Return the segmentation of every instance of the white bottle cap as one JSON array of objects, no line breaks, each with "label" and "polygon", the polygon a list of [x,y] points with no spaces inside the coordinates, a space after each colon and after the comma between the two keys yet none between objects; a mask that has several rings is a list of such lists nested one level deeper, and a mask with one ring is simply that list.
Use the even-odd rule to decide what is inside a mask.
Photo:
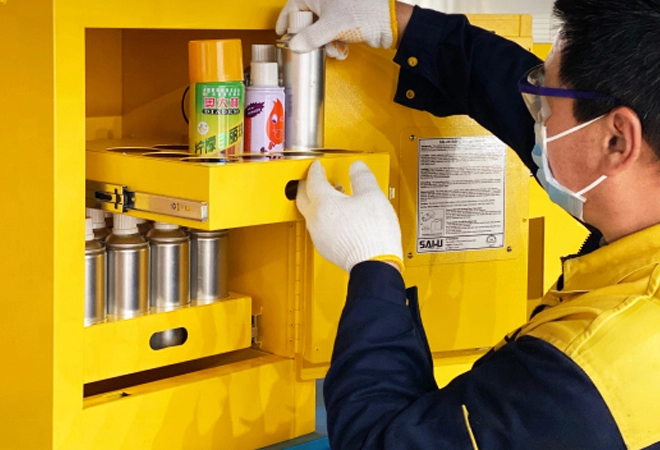
[{"label": "white bottle cap", "polygon": [[147,221],[146,219],[140,218],[135,218],[136,222],[136,224],[140,225],[146,223]]},{"label": "white bottle cap", "polygon": [[289,26],[287,31],[290,35],[298,32],[313,23],[313,13],[310,11],[296,11],[289,13]]},{"label": "white bottle cap", "polygon": [[91,241],[95,239],[94,233],[93,230],[93,221],[91,217],[86,217],[85,222],[85,230],[86,232],[85,237],[86,241]]},{"label": "white bottle cap", "polygon": [[159,222],[157,221],[155,222],[154,223],[154,228],[158,230],[164,230],[162,231],[171,230],[175,230],[179,228],[179,226],[177,225],[163,222]]},{"label": "white bottle cap", "polygon": [[277,60],[276,48],[274,45],[266,44],[253,44],[251,47],[251,64],[257,62],[276,62]]},{"label": "white bottle cap", "polygon": [[137,219],[133,217],[127,215],[119,214],[114,214],[113,221],[113,234],[123,236],[127,235],[138,234],[137,223]]},{"label": "white bottle cap", "polygon": [[100,229],[106,227],[105,216],[105,211],[91,208],[86,208],[86,212],[87,216],[91,218],[93,225],[93,229]]},{"label": "white bottle cap", "polygon": [[250,73],[251,86],[264,87],[278,87],[279,76],[278,75],[278,64],[275,62],[256,62],[251,64],[251,75]]}]

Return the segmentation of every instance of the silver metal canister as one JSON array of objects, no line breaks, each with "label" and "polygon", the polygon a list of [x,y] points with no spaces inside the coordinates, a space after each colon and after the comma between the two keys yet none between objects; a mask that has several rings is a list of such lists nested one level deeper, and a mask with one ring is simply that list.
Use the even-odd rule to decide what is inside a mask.
[{"label": "silver metal canister", "polygon": [[282,39],[277,41],[277,45],[281,60],[283,82],[285,90],[285,149],[304,150],[323,147],[324,143],[324,108],[325,86],[325,51],[323,47],[308,53],[295,53],[289,49],[289,42],[297,31],[313,23],[313,14],[308,11],[290,12],[288,33]]},{"label": "silver metal canister", "polygon": [[126,319],[138,316],[148,312],[149,304],[149,245],[145,238],[138,234],[135,218],[117,214],[114,218],[114,225],[112,234],[106,239],[108,272],[108,314],[118,319]]},{"label": "silver metal canister", "polygon": [[178,226],[161,222],[155,222],[153,227],[147,234],[151,250],[150,282],[151,286],[151,306],[162,311],[172,310],[187,305],[190,301],[189,278],[190,242],[188,234]]},{"label": "silver metal canister", "polygon": [[191,299],[196,300],[198,304],[210,303],[228,296],[228,231],[212,231],[190,230],[191,244],[191,268],[190,291]]},{"label": "silver metal canister", "polygon": [[106,319],[106,257],[104,245],[95,237],[93,229],[93,223],[91,218],[86,218],[86,225],[85,266],[85,286],[84,309],[84,325],[87,326],[102,322]]}]

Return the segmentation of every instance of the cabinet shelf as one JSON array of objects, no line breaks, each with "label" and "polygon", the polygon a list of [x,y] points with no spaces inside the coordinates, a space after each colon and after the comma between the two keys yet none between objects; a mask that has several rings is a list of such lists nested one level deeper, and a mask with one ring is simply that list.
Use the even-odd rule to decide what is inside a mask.
[{"label": "cabinet shelf", "polygon": [[[180,217],[178,204],[172,200],[172,211],[139,209],[129,210],[128,214],[148,219],[168,222],[189,227],[207,230],[227,229],[302,220],[294,202],[286,197],[285,192],[290,182],[304,179],[311,163],[316,159],[321,159],[330,181],[349,188],[348,170],[351,163],[361,159],[375,171],[387,170],[389,163],[389,155],[384,153],[367,153],[336,150],[323,150],[305,155],[297,152],[290,156],[281,156],[274,160],[262,155],[250,155],[218,162],[203,159],[199,162],[191,155],[158,152],[153,147],[164,142],[156,139],[93,141],[88,143],[86,155],[86,181],[125,186],[131,191],[208,205],[207,220],[202,220]],[[104,204],[88,191],[87,207],[99,207]]]}]

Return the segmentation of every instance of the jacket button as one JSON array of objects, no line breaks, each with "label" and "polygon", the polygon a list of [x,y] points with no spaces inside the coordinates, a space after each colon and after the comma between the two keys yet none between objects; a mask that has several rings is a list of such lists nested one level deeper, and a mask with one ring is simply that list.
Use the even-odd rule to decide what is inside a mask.
[{"label": "jacket button", "polygon": [[412,90],[407,90],[406,93],[406,97],[411,100],[415,98],[415,92]]},{"label": "jacket button", "polygon": [[418,59],[415,57],[409,57],[407,61],[410,67],[416,67],[418,64]]}]

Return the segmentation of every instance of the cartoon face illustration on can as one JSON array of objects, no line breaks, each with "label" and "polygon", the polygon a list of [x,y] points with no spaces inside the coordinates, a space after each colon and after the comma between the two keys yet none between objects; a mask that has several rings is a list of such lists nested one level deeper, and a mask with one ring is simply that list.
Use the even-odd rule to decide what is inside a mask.
[{"label": "cartoon face illustration on can", "polygon": [[266,124],[266,133],[270,142],[269,145],[269,150],[272,150],[275,146],[283,144],[284,138],[284,107],[282,103],[278,98],[273,103],[273,107],[268,117]]},{"label": "cartoon face illustration on can", "polygon": [[285,101],[283,88],[249,88],[247,95],[247,105],[245,109],[245,121],[246,151],[252,153],[267,153],[273,151],[282,151],[285,137]]}]

